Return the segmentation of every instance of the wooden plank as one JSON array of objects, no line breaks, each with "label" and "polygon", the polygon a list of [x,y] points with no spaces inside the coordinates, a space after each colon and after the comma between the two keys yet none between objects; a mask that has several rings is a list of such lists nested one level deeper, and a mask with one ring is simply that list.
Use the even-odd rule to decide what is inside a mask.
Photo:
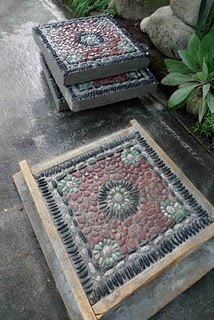
[{"label": "wooden plank", "polygon": [[155,278],[159,276],[169,268],[176,264],[180,260],[187,256],[198,248],[204,243],[210,239],[214,237],[214,225],[211,225],[205,229],[195,236],[181,245],[170,253],[166,255],[166,257],[160,260],[137,276],[126,283],[121,287],[114,291],[113,293],[101,300],[92,307],[99,320],[106,313],[111,309],[119,304],[125,299],[131,295],[137,290],[143,286],[147,284]]},{"label": "wooden plank", "polygon": [[[74,302],[79,310],[79,314],[78,319],[91,320],[95,320],[97,319],[93,311],[85,293],[75,271],[56,229],[45,204],[42,196],[39,190],[36,182],[26,161],[20,162],[20,167],[26,183],[33,200],[38,213],[45,232],[47,236],[46,239],[48,239],[48,243],[44,243],[38,233],[38,239],[49,264],[50,262],[50,256],[48,252],[51,246],[56,255],[58,262],[60,266],[59,272],[63,273],[66,281],[66,285],[68,285],[71,294],[74,298]],[[68,311],[70,308],[64,296],[64,302]],[[76,319],[76,315],[75,317],[72,319]]]}]

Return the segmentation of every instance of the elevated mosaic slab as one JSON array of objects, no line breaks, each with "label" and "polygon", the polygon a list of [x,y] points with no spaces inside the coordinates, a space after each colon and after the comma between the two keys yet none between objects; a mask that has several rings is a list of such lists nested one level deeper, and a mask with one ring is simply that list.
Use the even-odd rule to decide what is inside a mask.
[{"label": "elevated mosaic slab", "polygon": [[60,22],[53,23],[33,28],[33,34],[35,41],[44,55],[50,70],[58,84],[70,85],[122,73],[140,69],[147,67],[149,53],[147,49],[142,46],[134,42],[124,29],[118,26],[116,22],[112,18],[105,16],[90,17]]},{"label": "elevated mosaic slab", "polygon": [[[55,248],[56,240],[55,231],[60,237],[60,244],[66,251],[66,259],[70,259],[70,265],[79,279],[82,292],[86,296],[96,316],[86,319],[98,319],[145,283],[149,281],[183,257],[196,249],[204,242],[213,237],[214,233],[213,207],[188,180],[139,125],[134,120],[131,127],[86,147],[52,161],[50,165],[46,164],[34,171],[34,178],[26,165],[21,164],[22,171],[39,212],[45,211],[44,221],[50,225]],[[55,229],[51,228],[49,220],[55,225]]]},{"label": "elevated mosaic slab", "polygon": [[122,101],[142,96],[146,94],[153,93],[156,89],[157,83],[154,77],[148,69],[135,71],[101,79],[94,80],[80,84],[69,86],[60,85],[60,89],[57,85],[53,77],[43,56],[41,54],[40,58],[44,74],[54,98],[58,110],[63,111],[69,108],[73,111],[76,112]]},{"label": "elevated mosaic slab", "polygon": [[44,77],[47,83],[53,98],[57,111],[61,112],[70,110],[68,105],[58,86],[55,81],[44,59],[42,55],[40,55],[40,59],[43,71]]}]

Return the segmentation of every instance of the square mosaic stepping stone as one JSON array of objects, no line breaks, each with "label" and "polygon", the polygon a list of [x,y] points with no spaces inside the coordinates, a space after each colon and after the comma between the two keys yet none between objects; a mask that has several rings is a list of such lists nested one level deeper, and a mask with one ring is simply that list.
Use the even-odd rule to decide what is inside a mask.
[{"label": "square mosaic stepping stone", "polygon": [[58,84],[70,85],[122,73],[140,69],[147,67],[149,54],[148,50],[141,45],[134,42],[124,29],[118,26],[116,22],[112,18],[105,16],[97,16],[58,22],[51,23],[33,28],[33,33],[35,41],[44,55],[50,70]]},{"label": "square mosaic stepping stone", "polygon": [[44,225],[49,232],[50,241],[57,251],[59,245],[64,251],[58,253],[61,265],[66,261],[68,266],[73,270],[72,281],[78,280],[78,291],[83,297],[86,304],[84,311],[93,310],[93,315],[82,319],[98,319],[146,283],[174,264],[186,255],[193,251],[206,241],[213,237],[214,231],[213,207],[200,193],[135,120],[132,125],[128,128],[68,154],[62,156],[34,170],[32,174],[26,162],[21,163],[22,172]]},{"label": "square mosaic stepping stone", "polygon": [[110,104],[142,96],[146,94],[154,93],[156,89],[157,83],[154,77],[148,69],[135,71],[118,75],[83,83],[69,86],[60,85],[60,89],[57,85],[53,77],[43,56],[41,55],[41,62],[44,74],[54,98],[58,110],[62,111],[70,109],[75,112],[93,108]]},{"label": "square mosaic stepping stone", "polygon": [[61,112],[70,110],[68,105],[58,86],[55,81],[41,53],[40,57],[41,65],[42,65],[42,69],[44,76],[49,88],[53,98],[55,104],[57,109],[57,111]]}]

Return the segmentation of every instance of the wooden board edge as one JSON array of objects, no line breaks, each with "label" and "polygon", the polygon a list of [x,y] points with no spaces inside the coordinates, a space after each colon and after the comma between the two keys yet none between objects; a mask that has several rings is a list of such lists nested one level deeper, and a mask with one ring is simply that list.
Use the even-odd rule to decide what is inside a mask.
[{"label": "wooden board edge", "polygon": [[37,174],[41,173],[41,172],[49,169],[50,168],[58,165],[69,160],[71,158],[77,157],[78,156],[93,149],[102,145],[103,144],[108,143],[110,139],[114,138],[116,139],[120,136],[124,136],[124,135],[129,133],[130,128],[126,128],[121,130],[120,130],[107,136],[105,136],[91,143],[83,145],[82,147],[76,147],[76,148],[61,155],[54,157],[50,160],[46,161],[39,165],[32,168],[32,173],[36,175]]},{"label": "wooden board edge", "polygon": [[[78,278],[66,251],[63,245],[60,237],[51,218],[47,208],[44,202],[41,194],[39,190],[36,182],[32,174],[31,170],[26,161],[22,161],[18,164],[20,164],[21,172],[23,176],[25,181],[34,203],[42,224],[47,235],[49,242],[53,249],[56,254],[60,267],[61,271],[64,275],[69,288],[75,298],[75,302],[81,315],[84,320],[97,320],[97,317],[95,315],[86,295]],[[47,256],[45,250],[42,251],[47,259]],[[44,243],[42,247],[40,240],[39,242],[43,250],[44,248]],[[67,308],[66,300],[64,302]],[[14,176],[15,179],[18,176]],[[48,247],[48,244],[45,245]]]},{"label": "wooden board edge", "polygon": [[92,306],[95,313],[98,319],[102,318],[108,311],[119,304],[125,299],[132,295],[136,291],[150,282],[155,278],[159,276],[168,269],[174,265],[178,261],[184,258],[193,252],[203,244],[209,240],[214,237],[214,225],[210,225],[205,229],[195,236],[188,240],[170,253],[164,258],[160,260],[137,276],[126,283],[121,287],[116,290],[111,294],[98,302]]}]

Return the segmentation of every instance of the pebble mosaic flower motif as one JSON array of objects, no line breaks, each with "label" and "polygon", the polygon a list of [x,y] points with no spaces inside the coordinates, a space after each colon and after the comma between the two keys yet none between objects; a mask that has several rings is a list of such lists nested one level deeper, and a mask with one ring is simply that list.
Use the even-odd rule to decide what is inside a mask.
[{"label": "pebble mosaic flower motif", "polygon": [[102,36],[97,32],[94,33],[90,32],[81,32],[81,33],[77,35],[76,40],[77,42],[86,46],[87,47],[96,47],[100,45],[100,44],[104,42],[104,40]]},{"label": "pebble mosaic flower motif", "polygon": [[73,176],[69,175],[67,175],[67,176],[57,183],[57,188],[64,194],[70,193],[74,193],[78,192],[81,184],[81,180]]},{"label": "pebble mosaic flower motif", "polygon": [[76,86],[79,91],[86,91],[92,89],[93,89],[93,82],[84,82],[86,83],[77,84]]},{"label": "pebble mosaic flower motif", "polygon": [[69,55],[66,60],[67,60],[68,63],[73,64],[77,63],[81,61],[82,61],[83,57],[82,54],[78,53],[73,53]]},{"label": "pebble mosaic flower motif", "polygon": [[93,253],[93,257],[96,259],[100,266],[102,268],[105,270],[110,269],[117,261],[121,259],[122,255],[121,256],[120,250],[118,245],[115,241],[108,239],[102,242],[98,242],[100,243],[96,245],[95,246],[92,252]]},{"label": "pebble mosaic flower motif", "polygon": [[129,43],[125,41],[121,41],[118,45],[118,48],[124,52],[124,53],[128,53],[126,52],[130,53],[135,51],[134,46]]},{"label": "pebble mosaic flower motif", "polygon": [[167,216],[174,219],[178,222],[179,222],[185,219],[188,214],[183,205],[182,205],[177,202],[174,203],[170,201],[164,201],[166,202],[161,202],[160,208],[162,213],[166,216]]},{"label": "pebble mosaic flower motif", "polygon": [[121,158],[123,162],[127,165],[134,165],[139,163],[141,159],[142,155],[140,150],[134,147],[129,148],[131,149],[124,149],[121,155]]},{"label": "pebble mosaic flower motif", "polygon": [[117,182],[109,181],[101,188],[98,199],[100,208],[102,212],[106,215],[111,218],[116,218],[123,221],[124,220],[137,212],[140,199],[140,194],[138,188],[134,186],[130,183],[125,181],[115,181]]}]

